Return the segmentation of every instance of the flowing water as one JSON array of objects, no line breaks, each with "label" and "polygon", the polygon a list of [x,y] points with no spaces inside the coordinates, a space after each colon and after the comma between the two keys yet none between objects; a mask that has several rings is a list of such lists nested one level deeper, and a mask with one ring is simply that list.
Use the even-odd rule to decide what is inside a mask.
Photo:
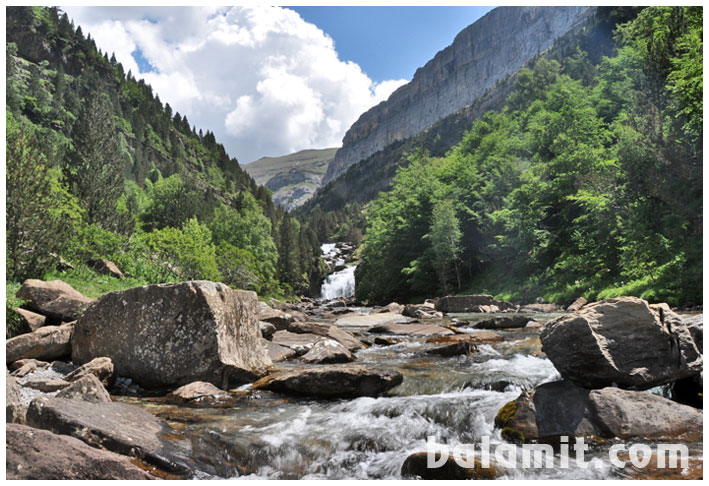
[{"label": "flowing water", "polygon": [[354,296],[355,288],[355,280],[354,273],[357,265],[352,265],[345,268],[328,276],[322,285],[321,290],[321,298],[325,300],[330,300],[338,298],[348,298]]},{"label": "flowing water", "polygon": [[[469,356],[439,357],[424,354],[434,345],[412,338],[390,346],[371,346],[356,353],[356,362],[399,371],[404,377],[403,383],[382,397],[332,400],[313,400],[287,397],[263,391],[254,392],[247,386],[240,390],[241,402],[231,408],[183,408],[151,399],[124,399],[143,406],[165,419],[191,442],[194,455],[217,464],[216,469],[205,468],[200,477],[235,477],[257,479],[346,479],[401,479],[400,467],[409,454],[426,450],[427,437],[434,437],[436,442],[450,445],[480,443],[482,436],[489,436],[493,446],[504,442],[494,427],[494,416],[505,403],[515,399],[521,391],[559,378],[558,372],[542,352],[537,332],[524,330],[502,331],[506,341],[479,345],[478,352]],[[613,469],[608,459],[608,444],[597,447],[586,459],[593,458],[593,466],[585,469],[571,462],[570,468],[534,469],[509,468],[500,471],[501,478],[621,478],[634,475],[633,471]],[[503,391],[486,391],[485,386],[503,380],[510,383]],[[289,369],[304,365],[294,362],[276,364],[276,369]],[[695,456],[701,458],[701,444],[694,444]],[[548,320],[554,315],[535,315],[536,320]],[[476,320],[484,316],[459,316]],[[358,329],[341,326],[354,333]]]}]

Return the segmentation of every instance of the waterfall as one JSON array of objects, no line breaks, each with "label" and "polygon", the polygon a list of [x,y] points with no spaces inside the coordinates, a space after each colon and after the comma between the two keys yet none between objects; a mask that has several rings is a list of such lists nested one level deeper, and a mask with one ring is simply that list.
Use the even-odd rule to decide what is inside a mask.
[{"label": "waterfall", "polygon": [[355,286],[355,280],[354,273],[357,266],[349,266],[338,272],[333,273],[327,277],[321,288],[321,298],[325,300],[329,300],[337,298],[345,298],[354,296]]}]

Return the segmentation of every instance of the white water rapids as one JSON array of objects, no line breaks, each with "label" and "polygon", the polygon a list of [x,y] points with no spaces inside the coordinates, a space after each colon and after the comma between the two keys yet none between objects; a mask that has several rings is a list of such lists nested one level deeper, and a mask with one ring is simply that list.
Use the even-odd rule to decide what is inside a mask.
[{"label": "white water rapids", "polygon": [[[354,273],[357,265],[353,265],[345,268],[328,276],[321,286],[321,298],[324,300],[330,300],[338,298],[346,298],[354,296],[355,290],[355,280]],[[323,244],[321,247],[324,259],[333,259],[337,257],[337,250],[335,244]],[[344,259],[336,258],[335,265],[344,265]]]}]

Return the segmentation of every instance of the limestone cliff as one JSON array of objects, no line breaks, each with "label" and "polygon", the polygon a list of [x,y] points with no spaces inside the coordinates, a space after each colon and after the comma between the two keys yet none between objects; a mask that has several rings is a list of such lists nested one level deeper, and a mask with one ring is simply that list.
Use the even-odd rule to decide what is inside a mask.
[{"label": "limestone cliff", "polygon": [[519,69],[532,57],[551,46],[556,39],[593,13],[593,8],[575,6],[571,7],[498,7],[458,34],[451,45],[441,51],[422,68],[417,69],[412,81],[396,90],[388,100],[379,104],[363,114],[348,130],[343,140],[343,144],[328,167],[323,184],[342,174],[348,168],[394,142],[414,136],[444,117],[470,104],[498,81]]}]

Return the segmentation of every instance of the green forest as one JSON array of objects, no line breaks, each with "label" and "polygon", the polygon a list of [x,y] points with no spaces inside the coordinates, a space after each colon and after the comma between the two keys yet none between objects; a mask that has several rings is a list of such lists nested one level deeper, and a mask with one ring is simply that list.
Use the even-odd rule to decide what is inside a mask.
[{"label": "green forest", "polygon": [[[261,296],[289,296],[308,293],[321,282],[323,271],[318,238],[314,230],[273,204],[269,190],[255,184],[210,132],[192,127],[186,118],[161,101],[151,87],[124,70],[113,55],[100,52],[93,41],[58,8],[7,7],[6,69],[7,73],[6,274],[8,308],[18,305],[13,293],[26,278],[61,279],[93,298],[108,291],[147,284],[192,279],[218,280],[238,288],[254,290]],[[102,259],[113,261],[126,277],[120,279],[98,273],[96,263]]]},{"label": "green forest", "polygon": [[[676,305],[702,302],[702,7],[650,7],[617,26],[613,54],[592,62],[588,52],[580,47],[560,62],[540,56],[534,65],[519,72],[502,111],[485,113],[444,157],[433,157],[424,148],[409,154],[408,167],[399,169],[390,190],[381,194],[366,209],[366,228],[357,275],[357,298],[386,303],[394,298],[408,301],[441,294],[486,292],[508,299],[530,300],[539,297],[558,303],[582,295],[593,300],[628,294]],[[606,8],[604,15],[619,14]]]}]

